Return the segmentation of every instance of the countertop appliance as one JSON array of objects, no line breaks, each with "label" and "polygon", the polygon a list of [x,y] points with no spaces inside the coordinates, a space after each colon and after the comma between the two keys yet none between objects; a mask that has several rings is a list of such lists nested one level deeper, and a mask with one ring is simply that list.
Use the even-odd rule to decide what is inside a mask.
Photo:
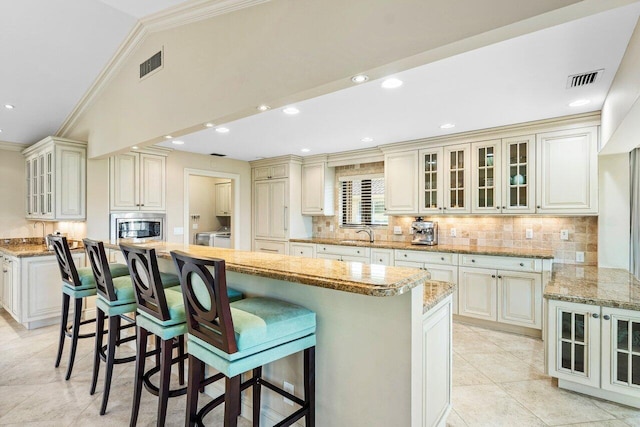
[{"label": "countertop appliance", "polygon": [[437,222],[431,221],[424,221],[422,217],[416,217],[415,221],[412,224],[412,228],[414,232],[414,238],[411,243],[417,245],[430,245],[430,246],[438,244],[438,226]]},{"label": "countertop appliance", "polygon": [[112,213],[110,224],[110,237],[113,242],[119,239],[131,239],[134,241],[164,240],[164,231],[165,215],[158,213],[130,212],[123,212],[121,213]]},{"label": "countertop appliance", "polygon": [[231,232],[229,227],[224,226],[215,231],[203,232],[196,233],[195,238],[195,244],[198,245],[226,248],[231,248]]}]

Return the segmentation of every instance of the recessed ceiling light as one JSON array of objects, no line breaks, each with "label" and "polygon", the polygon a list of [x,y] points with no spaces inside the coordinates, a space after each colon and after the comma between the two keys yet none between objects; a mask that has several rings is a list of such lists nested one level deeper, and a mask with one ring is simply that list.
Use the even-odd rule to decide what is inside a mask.
[{"label": "recessed ceiling light", "polygon": [[4,105],[6,109],[13,109],[15,108],[14,105],[8,104],[6,104]]},{"label": "recessed ceiling light", "polygon": [[258,110],[263,112],[268,110],[272,108],[271,107],[265,104],[262,104],[257,107]]},{"label": "recessed ceiling light", "polygon": [[395,78],[388,78],[382,82],[381,86],[386,89],[390,89],[397,88],[403,85],[403,81],[399,79]]},{"label": "recessed ceiling light", "polygon": [[361,142],[372,142],[374,139],[370,137],[365,137],[361,139]]},{"label": "recessed ceiling light", "polygon": [[183,145],[184,143],[184,141],[180,140],[173,140],[172,143],[176,145]]},{"label": "recessed ceiling light", "polygon": [[134,150],[136,150],[140,147],[136,146],[133,146],[132,149]]},{"label": "recessed ceiling light", "polygon": [[2,131],[2,129],[0,129],[0,134]]},{"label": "recessed ceiling light", "polygon": [[214,127],[214,124],[209,122],[208,124],[207,122],[204,126],[208,128]]},{"label": "recessed ceiling light", "polygon": [[455,124],[451,123],[445,123],[440,126],[441,129],[450,129],[455,127]]},{"label": "recessed ceiling light", "polygon": [[165,135],[165,139],[172,139],[173,138],[172,135]]},{"label": "recessed ceiling light", "polygon": [[216,132],[221,133],[228,133],[230,130],[228,128],[224,127],[218,127],[214,130],[216,130]]},{"label": "recessed ceiling light", "polygon": [[570,107],[576,107],[585,105],[591,102],[590,100],[586,99],[579,99],[569,104]]},{"label": "recessed ceiling light", "polygon": [[350,79],[355,83],[361,83],[365,82],[370,78],[366,75],[362,74],[354,76]]},{"label": "recessed ceiling light", "polygon": [[301,152],[306,153],[312,151],[308,148],[303,148],[302,147]]},{"label": "recessed ceiling light", "polygon": [[285,114],[291,115],[295,115],[299,113],[300,111],[295,107],[287,107],[282,110]]}]

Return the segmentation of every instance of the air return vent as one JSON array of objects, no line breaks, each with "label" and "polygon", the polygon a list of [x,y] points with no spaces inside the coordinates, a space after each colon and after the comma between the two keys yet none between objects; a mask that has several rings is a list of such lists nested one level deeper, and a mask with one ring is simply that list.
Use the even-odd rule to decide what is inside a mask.
[{"label": "air return vent", "polygon": [[599,70],[573,75],[568,76],[567,83],[567,89],[584,86],[596,83],[602,75],[605,69],[601,69]]},{"label": "air return vent", "polygon": [[226,157],[226,155],[224,154],[216,153],[212,153],[209,155],[220,157]]},{"label": "air return vent", "polygon": [[150,73],[162,67],[162,50],[161,50],[145,61],[140,64],[140,79],[146,76]]}]

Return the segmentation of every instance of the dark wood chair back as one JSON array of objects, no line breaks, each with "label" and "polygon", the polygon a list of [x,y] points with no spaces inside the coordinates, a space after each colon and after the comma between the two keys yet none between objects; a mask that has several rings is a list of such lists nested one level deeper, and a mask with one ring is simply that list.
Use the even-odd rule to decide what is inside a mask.
[{"label": "dark wood chair back", "polygon": [[120,244],[121,250],[126,260],[133,286],[138,309],[153,316],[162,321],[170,320],[170,318],[163,286],[162,285],[161,278],[157,263],[156,252],[154,248],[145,248],[136,246]]},{"label": "dark wood chair back", "polygon": [[49,235],[48,238],[53,247],[60,270],[62,278],[62,281],[72,287],[80,286],[80,282],[77,270],[71,254],[69,246],[66,237],[55,235]]},{"label": "dark wood chair back", "polygon": [[[172,251],[171,254],[177,269],[185,303],[186,321],[189,333],[229,354],[237,352],[237,347],[227,292],[225,263],[224,259],[204,258],[195,258],[182,251]],[[206,288],[206,292],[194,292],[194,279],[197,276]]]},{"label": "dark wood chair back", "polygon": [[96,283],[97,293],[109,301],[116,301],[117,298],[113,283],[107,255],[104,249],[104,244],[101,242],[85,238],[83,241],[85,249]]}]

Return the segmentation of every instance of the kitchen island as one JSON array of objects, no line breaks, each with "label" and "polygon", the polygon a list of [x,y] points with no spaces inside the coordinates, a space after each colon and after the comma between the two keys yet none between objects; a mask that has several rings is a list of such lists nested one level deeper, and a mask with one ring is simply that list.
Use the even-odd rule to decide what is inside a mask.
[{"label": "kitchen island", "polygon": [[[194,255],[226,259],[228,285],[250,296],[269,296],[301,305],[317,312],[316,383],[316,425],[324,426],[431,426],[445,420],[451,405],[451,295],[455,286],[445,282],[431,281],[427,272],[416,269],[251,252],[228,249],[165,243],[147,243],[142,246],[156,248],[161,271],[175,271],[170,256],[171,250],[181,250]],[[302,357],[294,355],[267,366],[264,371],[266,376],[277,384],[285,381],[294,385],[294,395],[302,391]],[[293,408],[271,393],[264,393],[262,415],[269,424],[293,412]],[[250,418],[251,394],[245,393],[243,397],[243,416]],[[107,248],[118,249],[117,245],[106,243]]]}]

